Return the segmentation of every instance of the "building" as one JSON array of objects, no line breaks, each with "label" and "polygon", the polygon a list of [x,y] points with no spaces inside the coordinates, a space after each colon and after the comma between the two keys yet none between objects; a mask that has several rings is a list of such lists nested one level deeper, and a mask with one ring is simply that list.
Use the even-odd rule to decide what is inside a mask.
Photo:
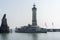
[{"label": "building", "polygon": [[45,28],[40,28],[37,24],[37,19],[36,14],[37,8],[36,8],[34,3],[32,10],[32,25],[28,24],[28,26],[22,26],[21,28],[17,28],[16,27],[15,32],[26,33],[46,33],[47,31],[47,29]]}]

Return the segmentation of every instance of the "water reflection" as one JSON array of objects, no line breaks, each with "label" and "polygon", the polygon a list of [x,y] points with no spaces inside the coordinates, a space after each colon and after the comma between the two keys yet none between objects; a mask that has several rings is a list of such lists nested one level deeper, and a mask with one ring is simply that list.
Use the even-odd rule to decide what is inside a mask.
[{"label": "water reflection", "polygon": [[1,40],[8,40],[8,33],[2,33],[1,36]]},{"label": "water reflection", "polygon": [[42,34],[38,33],[33,33],[32,35],[32,39],[35,40],[47,40],[47,36],[46,38],[47,34],[43,33]]},{"label": "water reflection", "polygon": [[[59,37],[60,33],[60,32],[58,33],[54,33],[56,32],[52,33],[46,33],[48,34],[42,33],[7,33],[9,34],[5,33],[3,33],[1,34],[0,32],[0,40],[60,40],[60,35]],[[56,35],[57,34],[59,35]]]},{"label": "water reflection", "polygon": [[35,33],[33,33],[32,36],[33,40],[38,40],[37,37],[38,39],[38,35]]}]

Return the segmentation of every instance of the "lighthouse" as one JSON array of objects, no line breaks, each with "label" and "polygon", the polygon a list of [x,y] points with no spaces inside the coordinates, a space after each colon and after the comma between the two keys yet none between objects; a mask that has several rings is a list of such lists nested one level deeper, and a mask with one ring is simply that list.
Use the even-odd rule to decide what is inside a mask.
[{"label": "lighthouse", "polygon": [[37,8],[36,8],[34,3],[32,10],[32,25],[28,24],[28,26],[23,26],[23,27],[18,29],[18,27],[15,31],[15,32],[26,33],[47,33],[47,30],[44,28],[39,27],[37,24],[37,19],[36,14]]},{"label": "lighthouse", "polygon": [[37,9],[35,6],[35,5],[34,3],[32,10],[32,25],[35,26],[37,25],[36,13]]}]

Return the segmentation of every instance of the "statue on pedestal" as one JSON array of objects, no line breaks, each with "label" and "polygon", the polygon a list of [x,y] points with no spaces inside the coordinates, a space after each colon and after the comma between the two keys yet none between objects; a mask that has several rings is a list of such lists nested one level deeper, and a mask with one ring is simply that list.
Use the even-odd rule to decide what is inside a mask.
[{"label": "statue on pedestal", "polygon": [[1,33],[6,33],[4,32],[8,33],[9,32],[9,28],[7,24],[6,14],[3,15],[5,16],[3,16],[1,25],[0,30]]}]

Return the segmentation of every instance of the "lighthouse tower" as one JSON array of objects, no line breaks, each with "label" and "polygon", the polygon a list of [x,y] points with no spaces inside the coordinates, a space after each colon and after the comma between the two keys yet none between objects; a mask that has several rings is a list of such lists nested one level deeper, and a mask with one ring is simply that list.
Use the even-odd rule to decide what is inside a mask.
[{"label": "lighthouse tower", "polygon": [[36,13],[37,9],[35,6],[35,5],[34,3],[32,10],[32,25],[35,26],[37,25]]}]

